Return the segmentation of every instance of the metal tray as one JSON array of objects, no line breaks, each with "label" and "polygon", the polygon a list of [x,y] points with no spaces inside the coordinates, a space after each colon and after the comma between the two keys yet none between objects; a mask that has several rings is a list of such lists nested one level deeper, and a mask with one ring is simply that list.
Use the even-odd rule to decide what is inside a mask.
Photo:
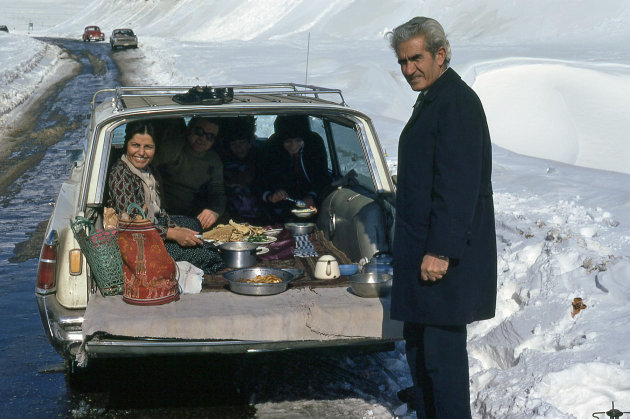
[{"label": "metal tray", "polygon": [[[229,287],[231,291],[239,294],[259,296],[279,294],[285,291],[288,285],[295,277],[292,273],[280,269],[257,267],[252,268],[245,268],[232,271],[223,274],[223,276],[229,283]],[[282,279],[282,282],[269,284],[263,283],[252,283],[242,282],[243,279],[247,279],[254,278],[258,275],[267,275],[272,274]]]}]

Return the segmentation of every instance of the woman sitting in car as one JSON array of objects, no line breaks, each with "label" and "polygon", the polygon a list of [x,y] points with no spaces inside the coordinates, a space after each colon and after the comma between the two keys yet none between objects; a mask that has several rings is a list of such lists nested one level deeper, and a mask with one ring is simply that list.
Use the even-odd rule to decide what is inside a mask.
[{"label": "woman sitting in car", "polygon": [[303,200],[307,207],[317,207],[331,181],[328,170],[326,150],[322,138],[317,134],[311,131],[308,125],[308,117],[300,115],[278,116],[274,124],[275,132],[269,139],[266,148],[262,166],[263,200],[270,208],[270,213],[282,222],[292,218],[291,210],[295,208],[295,204],[286,199]]},{"label": "woman sitting in car", "polygon": [[146,217],[154,223],[161,237],[166,242],[169,253],[176,261],[186,260],[203,270],[210,272],[216,271],[220,262],[220,258],[212,248],[208,248],[197,236],[200,232],[192,229],[178,226],[163,209],[159,183],[156,179],[150,165],[156,152],[155,131],[153,125],[148,122],[140,121],[127,124],[125,133],[124,152],[120,159],[112,167],[108,180],[109,195],[107,204],[115,210],[118,215],[127,212],[128,206],[133,203],[137,204],[142,207],[146,206]]}]

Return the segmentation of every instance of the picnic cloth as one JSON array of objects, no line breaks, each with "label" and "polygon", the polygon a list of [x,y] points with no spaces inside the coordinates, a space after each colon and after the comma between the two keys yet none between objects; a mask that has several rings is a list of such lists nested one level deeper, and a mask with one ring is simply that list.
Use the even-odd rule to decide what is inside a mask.
[{"label": "picnic cloth", "polygon": [[292,289],[280,294],[267,296],[246,296],[233,293],[214,293],[182,294],[179,301],[159,306],[136,306],[123,303],[121,296],[103,297],[92,293],[85,313],[82,332],[89,351],[89,341],[104,336],[163,338],[204,340],[211,339],[229,339],[264,341],[328,340],[381,337],[398,339],[402,337],[402,323],[389,318],[390,304],[389,298],[361,298],[354,295],[346,288],[337,288]]}]

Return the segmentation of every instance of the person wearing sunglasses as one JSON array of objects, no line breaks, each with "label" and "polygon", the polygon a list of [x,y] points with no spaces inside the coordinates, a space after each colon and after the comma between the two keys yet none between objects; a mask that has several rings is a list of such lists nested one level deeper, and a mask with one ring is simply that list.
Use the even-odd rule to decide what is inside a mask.
[{"label": "person wearing sunglasses", "polygon": [[190,217],[197,220],[203,230],[210,229],[225,210],[226,204],[223,175],[223,165],[219,155],[212,149],[218,141],[220,126],[220,119],[214,118],[194,117],[188,123],[185,134],[170,136],[161,142],[165,145],[160,148],[155,163],[164,183],[165,204],[166,210],[171,214]]}]

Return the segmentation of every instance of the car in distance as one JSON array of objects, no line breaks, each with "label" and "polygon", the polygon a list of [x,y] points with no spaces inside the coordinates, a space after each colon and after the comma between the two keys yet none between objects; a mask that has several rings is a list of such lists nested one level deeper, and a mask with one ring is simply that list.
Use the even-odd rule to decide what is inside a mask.
[{"label": "car in distance", "polygon": [[5,25],[0,25],[0,31],[3,31],[8,33],[9,31],[7,26]]},{"label": "car in distance", "polygon": [[87,26],[84,30],[82,37],[83,42],[98,41],[103,41],[105,40],[105,36],[104,34],[98,26]]},{"label": "car in distance", "polygon": [[137,37],[132,29],[124,28],[122,29],[114,29],[110,36],[110,42],[112,50],[119,48],[138,48],[138,42]]},{"label": "car in distance", "polygon": [[327,253],[333,252],[353,263],[364,263],[378,252],[391,252],[395,198],[395,187],[373,125],[367,115],[347,105],[340,90],[292,83],[194,87],[189,89],[179,86],[117,87],[96,92],[91,103],[91,116],[81,156],[73,163],[69,179],[62,185],[45,233],[35,286],[35,295],[44,330],[51,344],[65,360],[70,373],[81,375],[87,360],[100,357],[167,356],[202,354],[228,354],[340,347],[364,350],[392,350],[395,342],[402,339],[402,323],[389,318],[389,297],[362,298],[349,291],[349,283],[325,281],[312,285],[314,261],[298,257],[266,263],[303,272],[302,285],[292,282],[289,290],[274,296],[243,297],[225,288],[220,281],[215,289],[206,286],[217,279],[210,274],[204,277],[204,287],[199,293],[183,295],[179,301],[155,308],[124,304],[121,295],[102,297],[68,221],[81,216],[93,221],[96,228],[103,228],[105,206],[108,200],[108,177],[112,166],[123,153],[126,124],[137,121],[151,121],[157,129],[182,135],[191,117],[215,118],[230,127],[244,116],[255,119],[255,137],[260,151],[273,150],[277,118],[296,117],[308,127],[310,141],[321,142],[321,152],[326,154],[328,172],[332,181],[330,189],[322,195],[320,210],[312,220],[316,227],[311,234]]}]

